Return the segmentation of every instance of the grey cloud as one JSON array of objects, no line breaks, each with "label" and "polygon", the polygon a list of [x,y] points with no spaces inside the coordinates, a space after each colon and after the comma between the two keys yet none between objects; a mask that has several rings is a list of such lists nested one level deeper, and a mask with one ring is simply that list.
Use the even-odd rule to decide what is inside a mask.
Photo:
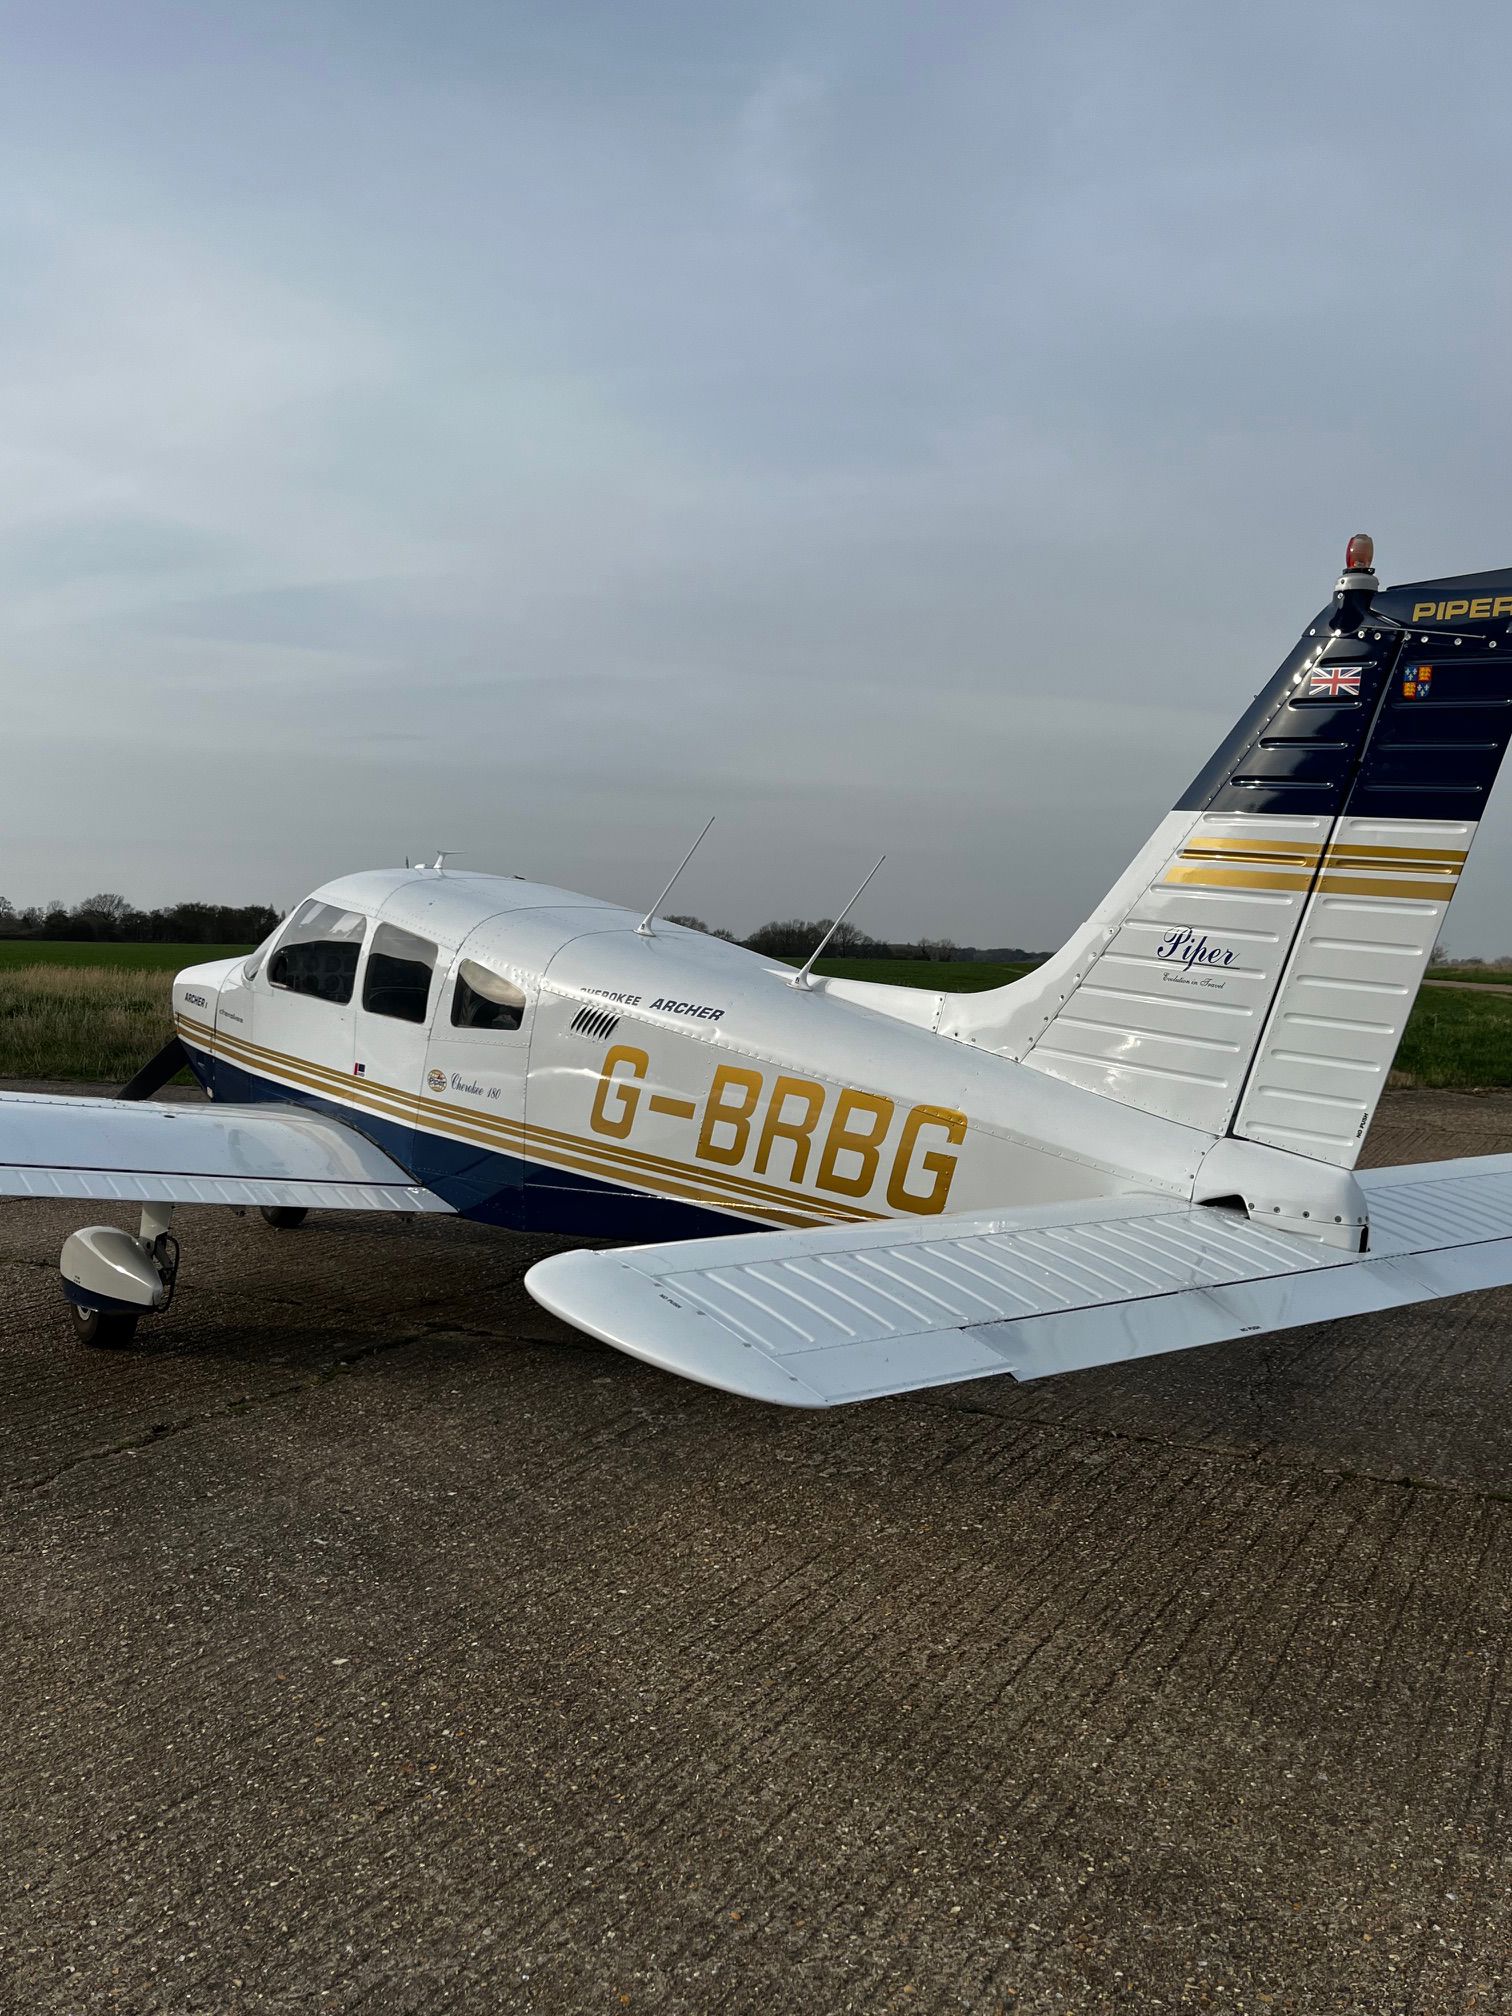
[{"label": "grey cloud", "polygon": [[[502,865],[631,900],[656,885],[715,803],[722,819],[690,871],[689,907],[733,923],[835,905],[886,846],[862,922],[1048,945],[1085,913],[1328,593],[1346,534],[1368,526],[1395,578],[1506,563],[1507,136],[1497,91],[1511,30],[1491,6],[1250,10],[917,8],[594,6],[262,7],[253,12],[22,4],[0,93],[0,656],[8,691],[5,893],[78,895],[108,879],[144,897],[288,896],[339,868],[458,841]],[[1506,947],[1512,812],[1504,785],[1454,913],[1455,942]]]}]

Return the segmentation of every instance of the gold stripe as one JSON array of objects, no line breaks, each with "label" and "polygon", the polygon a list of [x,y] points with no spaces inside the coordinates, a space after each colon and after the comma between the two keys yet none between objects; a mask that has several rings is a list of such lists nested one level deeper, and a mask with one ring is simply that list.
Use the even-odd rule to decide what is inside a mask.
[{"label": "gold stripe", "polygon": [[[1321,846],[1256,838],[1227,840],[1198,835],[1184,843],[1179,851],[1183,859],[1243,862],[1261,860],[1299,866],[1316,864],[1325,851]],[[1373,862],[1392,867],[1407,865],[1464,866],[1469,850],[1368,843],[1335,842],[1328,845],[1325,857]]]},{"label": "gold stripe", "polygon": [[[794,1224],[879,1222],[882,1214],[664,1158],[505,1118],[482,1114],[363,1079],[220,1032],[179,1013],[175,1019],[180,1033],[198,1046],[356,1108],[417,1125],[428,1123],[434,1132],[496,1149],[514,1146],[531,1159],[626,1181],[645,1176],[652,1193],[690,1198],[725,1208],[746,1207],[758,1214]],[[793,1204],[801,1202],[809,1216],[793,1216]],[[702,1187],[688,1187],[690,1177]]]},{"label": "gold stripe", "polygon": [[[797,1216],[790,1209],[796,1194],[751,1187],[741,1179],[670,1162],[652,1168],[661,1159],[634,1155],[563,1135],[575,1153],[543,1143],[537,1159],[548,1166],[562,1166],[623,1181],[654,1175],[655,1181],[641,1184],[654,1194],[675,1196],[730,1209],[738,1207],[794,1225],[872,1222],[878,1216],[825,1200],[802,1198],[809,1215]],[[422,1101],[363,1080],[353,1080],[324,1066],[301,1068],[302,1061],[283,1061],[279,1053],[265,1053],[278,1062],[263,1065],[260,1059],[238,1059],[232,1053],[257,1049],[237,1039],[211,1039],[203,1046],[220,1050],[234,1061],[256,1062],[261,1072],[273,1069],[285,1080],[382,1117],[418,1122]],[[535,1136],[549,1132],[447,1106],[444,1110],[446,1124],[435,1131],[498,1151],[507,1146],[526,1151]],[[699,1178],[703,1187],[690,1186],[687,1177]],[[607,1157],[623,1156],[626,1167]],[[666,1175],[665,1170],[675,1171],[682,1180]]]},{"label": "gold stripe", "polygon": [[[1330,844],[1325,851],[1304,843],[1200,836],[1185,844],[1162,878],[1163,885],[1219,889],[1305,892],[1314,886],[1327,893],[1449,901],[1469,850],[1342,842]],[[1410,882],[1399,878],[1415,875],[1424,879]]]},{"label": "gold stripe", "polygon": [[1468,857],[1468,849],[1447,849],[1379,844],[1347,843],[1339,842],[1332,845],[1329,850],[1331,856],[1348,857],[1365,856],[1380,857],[1396,863],[1404,860],[1432,862],[1462,866]]},{"label": "gold stripe", "polygon": [[1322,843],[1293,842],[1259,836],[1225,838],[1211,835],[1198,835],[1183,844],[1183,852],[1222,855],[1237,853],[1246,854],[1257,851],[1272,855],[1309,860],[1316,859],[1321,851]]},{"label": "gold stripe", "polygon": [[1451,888],[1457,885],[1461,869],[1430,861],[1363,859],[1355,859],[1330,856],[1323,864],[1323,872],[1375,873],[1391,875],[1412,874],[1438,877]]},{"label": "gold stripe", "polygon": [[1372,871],[1388,873],[1415,873],[1439,875],[1452,882],[1456,881],[1462,871],[1460,864],[1451,864],[1435,860],[1406,857],[1355,856],[1330,853],[1322,864],[1325,870],[1333,869],[1353,872]]},{"label": "gold stripe", "polygon": [[1304,857],[1259,848],[1215,850],[1184,848],[1179,851],[1179,859],[1221,865],[1226,863],[1237,865],[1271,865],[1301,872],[1316,868],[1319,858],[1317,854]]},{"label": "gold stripe", "polygon": [[1311,872],[1289,872],[1178,862],[1169,867],[1164,878],[1164,884],[1202,886],[1223,889],[1259,889],[1304,892],[1311,886]]},{"label": "gold stripe", "polygon": [[1352,874],[1326,873],[1319,879],[1319,893],[1368,896],[1379,898],[1407,898],[1446,904],[1454,893],[1454,884],[1445,882],[1372,879]]},{"label": "gold stripe", "polygon": [[335,1069],[258,1047],[242,1039],[213,1035],[210,1042],[233,1060],[277,1071],[283,1078],[364,1109],[419,1125],[429,1120],[437,1131],[487,1146],[516,1148],[523,1152],[538,1142],[549,1155],[593,1153],[600,1172],[675,1178],[697,1177],[707,1185],[720,1185],[741,1203],[788,1207],[797,1195],[809,1207],[839,1222],[873,1222],[879,1216],[827,1198],[812,1198],[734,1174],[729,1175],[631,1149],[403,1093],[372,1080],[351,1078]]}]

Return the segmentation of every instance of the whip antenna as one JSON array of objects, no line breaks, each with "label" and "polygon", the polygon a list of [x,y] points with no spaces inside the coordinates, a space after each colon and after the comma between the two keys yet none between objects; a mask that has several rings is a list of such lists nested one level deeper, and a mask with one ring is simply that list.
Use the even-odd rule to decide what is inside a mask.
[{"label": "whip antenna", "polygon": [[652,936],[652,921],[715,820],[716,815],[711,815],[706,824],[678,865],[674,873],[636,929],[637,935]]},{"label": "whip antenna", "polygon": [[801,969],[786,984],[807,989],[811,987],[810,970],[848,915],[886,859],[885,853],[873,867],[839,915],[832,923]]}]

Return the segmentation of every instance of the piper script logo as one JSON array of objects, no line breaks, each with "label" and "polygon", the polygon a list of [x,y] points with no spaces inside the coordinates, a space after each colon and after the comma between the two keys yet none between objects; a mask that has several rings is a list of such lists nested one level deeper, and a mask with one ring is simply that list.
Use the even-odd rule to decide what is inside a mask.
[{"label": "piper script logo", "polygon": [[1236,961],[1236,952],[1207,937],[1183,927],[1169,930],[1156,949],[1156,957],[1164,961],[1178,963],[1189,972],[1194,968],[1227,968]]}]

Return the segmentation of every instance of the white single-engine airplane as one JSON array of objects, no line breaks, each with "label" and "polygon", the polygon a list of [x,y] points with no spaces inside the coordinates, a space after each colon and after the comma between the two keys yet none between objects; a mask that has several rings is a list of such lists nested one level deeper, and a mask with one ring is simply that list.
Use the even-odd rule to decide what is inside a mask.
[{"label": "white single-engine airplane", "polygon": [[[1005,1372],[1022,1379],[1512,1283],[1512,1156],[1351,1173],[1512,730],[1512,569],[1381,590],[1360,535],[1331,600],[1091,918],[1048,963],[1007,987],[964,996],[801,975],[742,948],[557,888],[437,868],[352,874],[315,891],[253,955],[187,968],[173,983],[175,1038],[118,1098],[0,1098],[0,1193],[139,1203],[140,1233],[94,1226],[68,1238],[60,1265],[79,1336],[117,1344],[172,1297],[179,1255],[168,1225],[177,1204],[259,1206],[272,1223],[297,1223],[309,1208],[456,1213],[494,1225],[643,1243],[546,1258],[525,1277],[534,1298],[573,1326],[652,1364],[753,1399],[816,1407]],[[210,1104],[144,1104],[187,1061]]]}]

